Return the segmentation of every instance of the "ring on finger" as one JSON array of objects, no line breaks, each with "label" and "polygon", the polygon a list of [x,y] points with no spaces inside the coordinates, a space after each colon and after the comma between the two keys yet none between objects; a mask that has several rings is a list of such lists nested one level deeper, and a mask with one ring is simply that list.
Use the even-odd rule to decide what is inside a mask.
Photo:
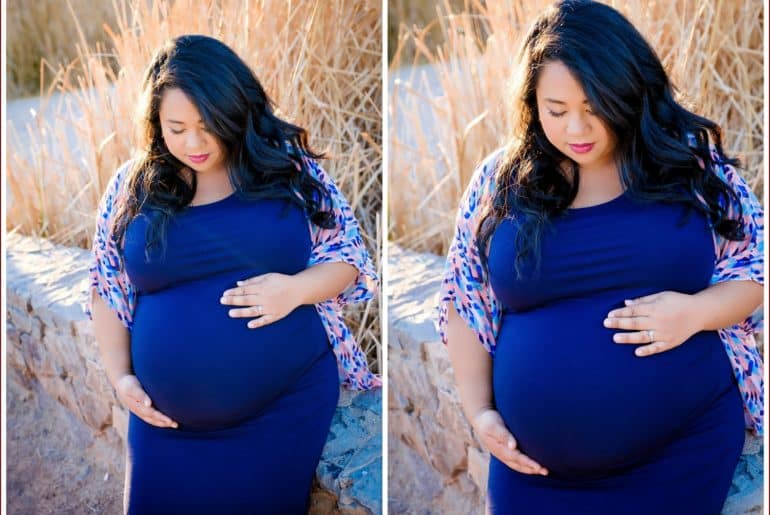
[{"label": "ring on finger", "polygon": [[254,308],[258,316],[263,314],[263,307],[260,305],[255,305]]},{"label": "ring on finger", "polygon": [[647,330],[647,335],[650,343],[654,342],[654,331],[652,330]]}]

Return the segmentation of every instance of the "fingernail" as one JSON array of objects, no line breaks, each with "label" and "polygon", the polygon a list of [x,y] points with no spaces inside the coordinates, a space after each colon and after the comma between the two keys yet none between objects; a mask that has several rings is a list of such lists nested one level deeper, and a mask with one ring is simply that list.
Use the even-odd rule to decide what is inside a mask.
[{"label": "fingernail", "polygon": [[220,299],[220,303],[223,303],[223,305],[226,301],[225,297],[221,297]]},{"label": "fingernail", "polygon": [[244,284],[243,281],[237,281],[237,283],[235,283],[239,286],[242,286]]},{"label": "fingernail", "polygon": [[629,299],[624,301],[626,305],[630,305],[634,303],[634,301]]},{"label": "fingernail", "polygon": [[603,322],[604,326],[609,326],[610,322],[609,318],[606,318]]},{"label": "fingernail", "polygon": [[150,406],[151,402],[149,399],[147,399],[144,401],[144,405],[146,406]]}]

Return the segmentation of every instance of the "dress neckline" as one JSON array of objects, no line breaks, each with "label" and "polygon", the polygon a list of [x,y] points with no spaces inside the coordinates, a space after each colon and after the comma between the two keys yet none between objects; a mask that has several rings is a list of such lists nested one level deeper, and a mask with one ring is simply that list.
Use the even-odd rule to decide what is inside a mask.
[{"label": "dress neckline", "polygon": [[237,193],[238,192],[234,191],[227,196],[221,199],[206,203],[202,204],[195,204],[197,205],[188,204],[187,208],[195,209],[199,209],[203,208],[212,207],[223,203],[235,197],[236,197]]},{"label": "dress neckline", "polygon": [[569,207],[565,210],[570,213],[584,213],[591,212],[603,209],[618,203],[625,198],[628,198],[627,191],[624,191],[619,195],[609,200],[600,203],[587,206],[579,207]]}]

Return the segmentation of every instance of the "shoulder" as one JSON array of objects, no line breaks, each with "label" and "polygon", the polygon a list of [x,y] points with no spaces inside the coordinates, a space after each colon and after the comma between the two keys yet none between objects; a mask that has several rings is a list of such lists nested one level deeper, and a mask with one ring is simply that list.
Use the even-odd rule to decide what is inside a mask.
[{"label": "shoulder", "polygon": [[110,178],[102,195],[99,207],[99,217],[105,220],[111,216],[115,204],[122,194],[124,194],[127,181],[127,177],[134,163],[134,159],[129,159],[119,166]]},{"label": "shoulder", "polygon": [[476,211],[476,208],[486,200],[492,197],[495,191],[497,172],[504,159],[506,148],[502,146],[486,156],[474,170],[464,194],[462,203],[468,211]]}]

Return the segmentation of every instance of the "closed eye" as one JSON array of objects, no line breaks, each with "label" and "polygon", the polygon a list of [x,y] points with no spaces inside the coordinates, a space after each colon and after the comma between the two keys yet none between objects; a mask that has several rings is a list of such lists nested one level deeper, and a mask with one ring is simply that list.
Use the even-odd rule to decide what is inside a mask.
[{"label": "closed eye", "polygon": [[559,112],[559,113],[549,110],[548,109],[548,113],[552,116],[556,118],[559,118],[563,116],[566,112],[567,111]]},{"label": "closed eye", "polygon": [[185,131],[183,130],[176,130],[170,129],[170,131],[172,134],[176,134],[176,135],[180,134]]}]

